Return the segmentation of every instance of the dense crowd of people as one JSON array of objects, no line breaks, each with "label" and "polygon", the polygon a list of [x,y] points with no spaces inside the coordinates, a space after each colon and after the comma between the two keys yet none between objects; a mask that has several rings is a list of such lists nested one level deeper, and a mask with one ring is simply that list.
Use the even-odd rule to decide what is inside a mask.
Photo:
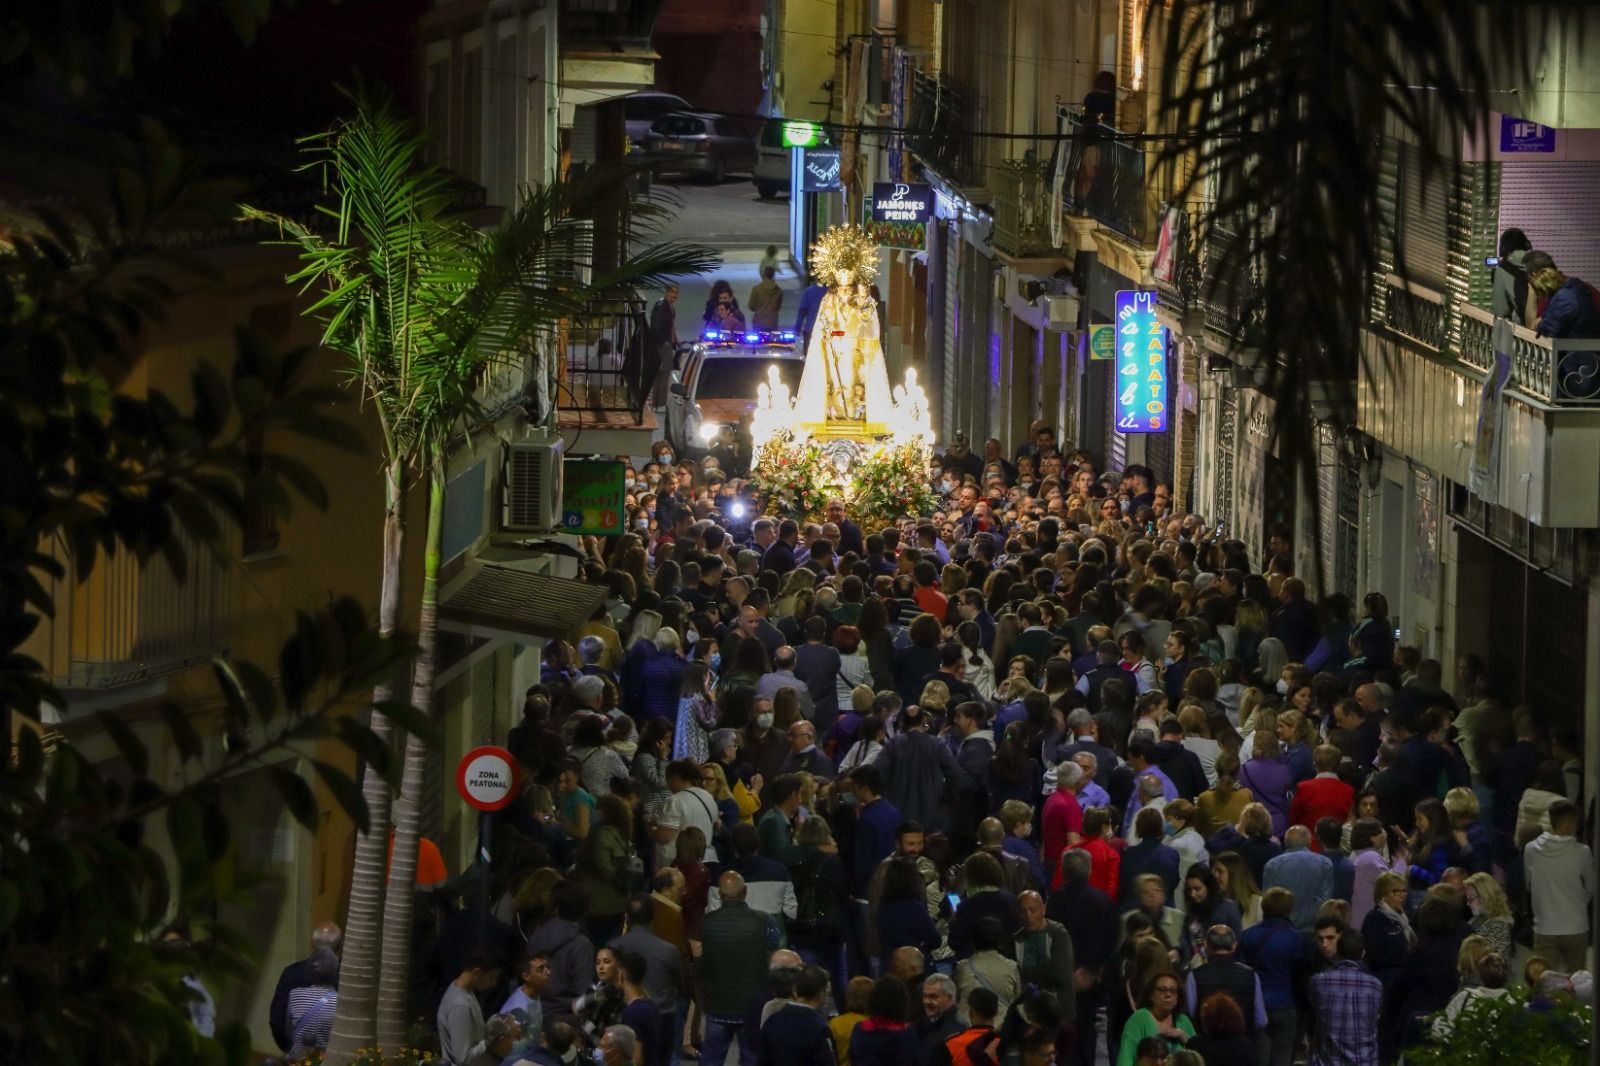
[{"label": "dense crowd of people", "polygon": [[979,456],[958,440],[929,470],[942,509],[864,532],[836,499],[815,522],[772,516],[737,522],[717,460],[681,462],[662,444],[629,478],[635,509],[628,533],[588,544],[582,578],[606,587],[607,599],[570,642],[551,641],[507,745],[525,769],[525,791],[499,824],[493,884],[462,887],[464,906],[427,931],[417,1007],[436,1020],[445,1060],[460,1066],[571,1063],[580,1053],[610,1066],[738,1062],[766,1066],[1030,1064],[1166,1064],[1390,1064],[1412,1044],[1447,1034],[1474,1005],[1528,981],[1540,996],[1593,998],[1588,963],[1592,860],[1580,829],[1583,786],[1578,736],[1542,726],[1536,709],[1503,705],[1475,659],[1444,668],[1397,643],[1384,596],[1308,598],[1286,531],[1270,537],[1263,560],[1172,506],[1171,491],[1142,466],[1102,475],[1084,451],[1061,452],[1049,427],[1009,456],[992,440]]}]

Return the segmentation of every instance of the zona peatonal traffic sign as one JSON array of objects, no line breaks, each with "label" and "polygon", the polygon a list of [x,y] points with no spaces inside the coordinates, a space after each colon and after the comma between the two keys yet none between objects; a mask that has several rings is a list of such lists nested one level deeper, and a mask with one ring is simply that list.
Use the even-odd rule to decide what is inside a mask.
[{"label": "zona peatonal traffic sign", "polygon": [[516,795],[520,772],[517,762],[510,752],[498,746],[481,746],[466,753],[459,764],[456,778],[457,790],[467,804],[483,812],[499,811],[509,805]]}]

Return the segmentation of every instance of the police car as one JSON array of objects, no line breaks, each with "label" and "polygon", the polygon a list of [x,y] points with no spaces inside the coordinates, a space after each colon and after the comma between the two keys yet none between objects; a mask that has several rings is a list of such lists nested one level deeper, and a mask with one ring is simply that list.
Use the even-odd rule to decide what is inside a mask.
[{"label": "police car", "polygon": [[667,411],[667,438],[679,456],[703,455],[722,428],[736,426],[743,416],[756,410],[758,387],[768,381],[768,369],[775,366],[791,393],[797,391],[804,363],[797,333],[790,330],[754,330],[734,331],[706,328],[696,342],[678,349]]}]

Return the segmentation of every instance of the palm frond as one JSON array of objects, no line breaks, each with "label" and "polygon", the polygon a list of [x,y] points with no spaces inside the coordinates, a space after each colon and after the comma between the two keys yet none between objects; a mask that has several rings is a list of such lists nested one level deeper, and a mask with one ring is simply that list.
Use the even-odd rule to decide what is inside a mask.
[{"label": "palm frond", "polygon": [[1314,485],[1318,452],[1311,397],[1330,404],[1337,423],[1355,423],[1355,385],[1361,326],[1368,317],[1383,240],[1403,248],[1404,233],[1383,206],[1379,148],[1384,135],[1419,144],[1429,172],[1457,180],[1465,134],[1486,131],[1497,83],[1527,69],[1529,49],[1545,19],[1529,0],[1169,0],[1160,92],[1162,108],[1181,135],[1166,143],[1159,162],[1184,175],[1173,198],[1178,202],[1209,199],[1195,238],[1213,248],[1206,298],[1232,298],[1244,328],[1235,344],[1258,349],[1264,390],[1277,398],[1275,431],[1280,452]]}]

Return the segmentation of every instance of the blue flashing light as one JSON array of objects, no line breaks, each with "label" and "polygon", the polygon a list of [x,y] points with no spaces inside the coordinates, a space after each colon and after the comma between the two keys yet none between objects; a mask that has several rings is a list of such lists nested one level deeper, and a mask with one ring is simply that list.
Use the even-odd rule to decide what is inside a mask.
[{"label": "blue flashing light", "polygon": [[763,339],[763,335],[758,332],[748,332],[744,334],[744,342],[750,344],[755,344],[762,343]]},{"label": "blue flashing light", "polygon": [[797,339],[797,335],[795,331],[782,331],[777,334],[780,341],[787,342],[792,342]]},{"label": "blue flashing light", "polygon": [[717,341],[723,339],[723,331],[716,329],[706,329],[702,335],[702,339],[710,341]]}]

